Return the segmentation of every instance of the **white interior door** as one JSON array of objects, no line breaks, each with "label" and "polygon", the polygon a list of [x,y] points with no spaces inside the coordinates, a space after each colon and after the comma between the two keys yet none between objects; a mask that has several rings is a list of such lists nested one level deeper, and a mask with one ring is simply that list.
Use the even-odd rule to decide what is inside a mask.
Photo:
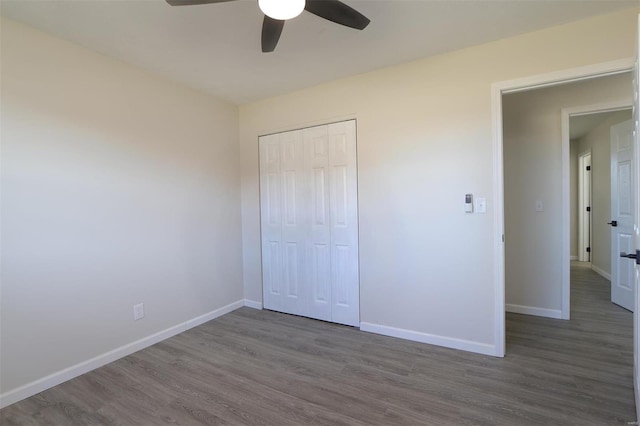
[{"label": "white interior door", "polygon": [[260,174],[263,282],[263,302],[265,308],[353,326],[359,326],[359,294],[356,145],[356,121],[349,121],[260,137]]},{"label": "white interior door", "polygon": [[337,322],[352,325],[359,325],[359,293],[357,199],[356,139],[356,129],[354,121],[329,124],[330,204],[332,293],[332,319]]},{"label": "white interior door", "polygon": [[296,315],[307,315],[304,289],[300,288],[301,278],[304,277],[307,218],[306,209],[306,194],[304,170],[304,161],[301,131],[292,131],[279,134],[280,153],[281,199],[280,206],[282,214],[281,221],[282,248],[281,255],[281,263],[282,291],[280,295],[282,310]]},{"label": "white interior door", "polygon": [[634,190],[634,161],[633,120],[629,120],[611,127],[611,246],[612,250],[611,261],[611,301],[627,309],[634,312],[635,299],[634,264],[627,259],[621,257],[619,253],[630,253],[635,252],[635,235],[634,228],[636,196]]},{"label": "white interior door", "polygon": [[309,317],[330,321],[332,320],[331,309],[331,248],[329,186],[329,141],[328,126],[318,126],[304,130],[304,137],[305,167],[310,197],[308,211],[310,215],[307,244],[308,262],[307,268],[308,280],[306,284],[308,288],[308,299]]},{"label": "white interior door", "polygon": [[280,135],[268,135],[260,138],[259,148],[260,152],[260,191],[262,247],[263,297],[263,304],[266,309],[283,310],[282,287],[282,233],[281,198],[280,147]]},{"label": "white interior door", "polygon": [[[640,14],[638,20],[636,38],[636,50],[634,72],[634,85],[633,108],[634,138],[635,168],[635,180],[636,188],[640,188],[640,85],[640,69],[639,65],[640,57]],[[634,385],[636,405],[637,418],[640,419],[640,382],[639,378],[640,356],[639,344],[640,328],[640,307],[638,290],[640,287],[640,267],[637,263],[638,261],[636,258],[635,275],[635,279],[634,328]],[[635,248],[640,250],[640,197],[636,197],[634,229],[635,229]],[[635,255],[638,256],[638,250]]]}]

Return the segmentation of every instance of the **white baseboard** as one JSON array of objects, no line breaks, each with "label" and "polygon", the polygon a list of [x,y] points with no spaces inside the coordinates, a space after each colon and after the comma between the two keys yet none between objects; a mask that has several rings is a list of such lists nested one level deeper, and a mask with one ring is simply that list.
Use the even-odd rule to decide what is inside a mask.
[{"label": "white baseboard", "polygon": [[65,369],[7,392],[0,394],[0,409],[29,397],[67,381],[145,348],[178,334],[228,313],[244,306],[244,301],[240,300],[182,323],[138,340],[87,360]]},{"label": "white baseboard", "polygon": [[600,268],[592,264],[591,267],[592,270],[600,275],[609,281],[611,281],[611,275]]},{"label": "white baseboard", "polygon": [[576,255],[571,255],[570,258],[571,261],[576,261],[580,258]]},{"label": "white baseboard", "polygon": [[249,307],[255,309],[261,310],[263,309],[263,305],[262,302],[255,301],[247,299],[244,299],[244,306]]},{"label": "white baseboard", "polygon": [[636,424],[640,423],[640,384],[638,380],[638,371],[637,371],[634,366],[634,381],[635,395],[636,409],[637,419],[639,420]]},{"label": "white baseboard", "polygon": [[550,309],[535,307],[519,305],[511,304],[506,304],[505,308],[507,312],[522,314],[544,317],[556,319],[562,319],[562,314],[561,310]]},{"label": "white baseboard", "polygon": [[362,331],[424,343],[455,349],[467,351],[486,355],[499,356],[496,352],[496,347],[493,345],[466,340],[436,335],[410,330],[369,323],[361,322],[359,327]]}]

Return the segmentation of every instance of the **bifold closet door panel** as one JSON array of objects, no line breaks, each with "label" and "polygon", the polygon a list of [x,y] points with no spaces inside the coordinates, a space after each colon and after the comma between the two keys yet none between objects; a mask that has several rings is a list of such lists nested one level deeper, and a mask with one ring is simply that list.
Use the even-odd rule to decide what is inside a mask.
[{"label": "bifold closet door panel", "polygon": [[281,297],[283,310],[288,313],[299,315],[309,316],[308,290],[304,284],[308,281],[306,263],[306,249],[308,221],[308,208],[303,143],[303,134],[302,130],[280,133],[281,159],[280,163],[282,200],[281,204],[282,214],[282,290]]},{"label": "bifold closet door panel", "polygon": [[261,200],[262,252],[263,282],[263,302],[265,308],[299,315],[309,316],[307,289],[302,285],[307,280],[306,271],[307,211],[302,130],[260,137],[260,154],[261,180],[260,186]]},{"label": "bifold closet door panel", "polygon": [[331,245],[332,321],[348,325],[359,326],[359,289],[357,183],[356,128],[355,121],[348,121],[328,125],[329,141],[330,195],[330,225]]},{"label": "bifold closet door panel", "polygon": [[309,222],[307,248],[308,262],[307,266],[308,276],[307,285],[310,307],[310,316],[322,320],[332,321],[331,307],[332,303],[331,284],[331,248],[329,198],[329,144],[328,125],[304,129],[304,145],[306,178],[309,207]]},{"label": "bifold closet door panel", "polygon": [[281,295],[282,291],[282,247],[281,186],[280,159],[281,152],[279,135],[270,135],[259,138],[260,162],[260,196],[262,249],[263,295],[263,306],[267,309],[282,311],[283,307]]}]

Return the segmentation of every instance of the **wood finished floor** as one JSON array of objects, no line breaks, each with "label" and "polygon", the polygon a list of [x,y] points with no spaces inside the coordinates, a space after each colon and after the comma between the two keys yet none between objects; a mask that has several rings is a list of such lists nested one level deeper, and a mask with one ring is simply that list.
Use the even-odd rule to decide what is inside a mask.
[{"label": "wood finished floor", "polygon": [[631,424],[635,419],[632,377],[632,314],[609,303],[609,283],[585,267],[572,266],[572,321],[563,321],[513,314],[507,316],[507,357],[501,359],[457,351],[361,332],[352,328],[266,311],[243,308],[18,403],[0,411],[1,425],[190,425],[231,424],[258,425],[600,425]]}]

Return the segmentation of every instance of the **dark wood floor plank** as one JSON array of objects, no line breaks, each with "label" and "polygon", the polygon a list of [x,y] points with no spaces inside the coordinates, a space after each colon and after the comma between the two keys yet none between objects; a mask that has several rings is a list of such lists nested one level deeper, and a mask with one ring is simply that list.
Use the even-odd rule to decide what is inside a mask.
[{"label": "dark wood floor plank", "polygon": [[588,268],[574,262],[571,280],[571,322],[516,314],[507,314],[507,357],[501,359],[365,333],[353,328],[272,312],[243,308],[1,410],[0,423],[6,425],[395,425],[622,425],[634,422],[632,313],[610,303],[609,283]]}]

